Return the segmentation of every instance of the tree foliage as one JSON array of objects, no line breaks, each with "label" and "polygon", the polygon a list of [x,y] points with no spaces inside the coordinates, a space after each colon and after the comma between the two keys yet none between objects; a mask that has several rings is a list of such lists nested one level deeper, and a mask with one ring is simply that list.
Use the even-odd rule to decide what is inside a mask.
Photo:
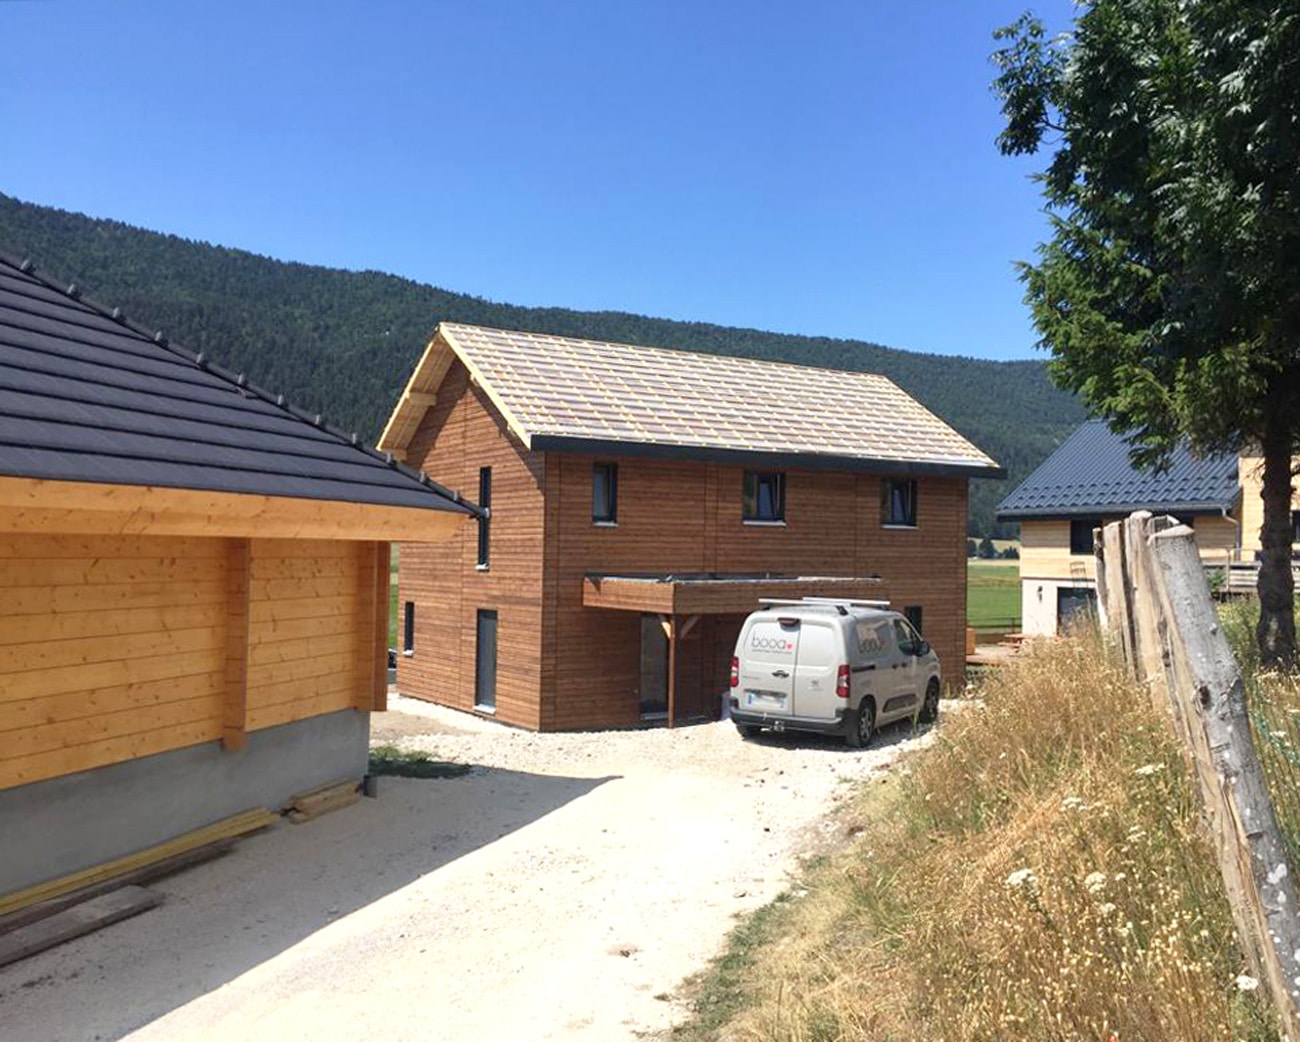
[{"label": "tree foliage", "polygon": [[1289,554],[1290,463],[1300,424],[1300,2],[1101,0],[1082,7],[1070,33],[1053,38],[1029,15],[995,34],[1004,46],[994,55],[1005,120],[998,146],[1007,154],[1052,153],[1040,180],[1051,223],[1051,238],[1039,248],[1038,262],[1021,266],[1033,318],[1052,357],[1051,375],[1118,430],[1134,432],[1137,464],[1160,466],[1183,435],[1200,451],[1262,451],[1265,459],[1261,647],[1267,662],[1294,656]]},{"label": "tree foliage", "polygon": [[1085,415],[1075,399],[1052,386],[1040,361],[998,362],[920,354],[861,342],[778,334],[706,324],[669,321],[622,313],[517,307],[451,292],[378,272],[350,272],[289,263],[29,204],[0,194],[0,249],[19,257],[30,256],[47,274],[83,285],[91,295],[232,368],[368,439],[376,438],[436,322],[446,320],[881,373],[889,377],[1006,467],[1010,483],[982,479],[971,483],[970,531],[1008,535],[994,524],[996,503],[1062,441]]}]

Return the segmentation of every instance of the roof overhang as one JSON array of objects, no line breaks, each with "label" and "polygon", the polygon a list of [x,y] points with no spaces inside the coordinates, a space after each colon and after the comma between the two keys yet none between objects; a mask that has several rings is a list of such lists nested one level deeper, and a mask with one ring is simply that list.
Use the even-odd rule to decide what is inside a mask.
[{"label": "roof overhang", "polygon": [[102,534],[363,540],[435,543],[448,540],[471,513],[460,507],[433,509],[159,487],[46,480],[33,478],[0,477],[0,531],[57,534]]},{"label": "roof overhang", "polygon": [[583,607],[672,615],[722,614],[746,614],[757,609],[763,599],[795,599],[818,596],[858,600],[888,600],[888,589],[883,579],[873,577],[728,576],[593,574],[585,576],[583,587]]},{"label": "roof overhang", "polygon": [[1101,504],[1048,508],[1024,508],[998,509],[995,514],[996,520],[1010,522],[1082,519],[1091,519],[1101,517],[1125,517],[1134,512],[1143,510],[1158,514],[1170,514],[1178,517],[1220,515],[1231,511],[1236,505],[1236,497],[1228,502],[1198,501],[1154,503],[1148,502]]},{"label": "roof overhang", "polygon": [[874,458],[825,453],[766,452],[705,446],[583,438],[535,433],[529,441],[530,448],[539,451],[659,459],[715,462],[755,468],[866,472],[870,473],[954,477],[1005,478],[1004,468],[971,462],[949,462]]}]

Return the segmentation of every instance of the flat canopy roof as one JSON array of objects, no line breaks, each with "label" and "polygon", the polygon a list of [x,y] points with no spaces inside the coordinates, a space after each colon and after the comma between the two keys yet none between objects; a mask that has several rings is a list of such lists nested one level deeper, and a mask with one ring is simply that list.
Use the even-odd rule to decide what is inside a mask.
[{"label": "flat canopy roof", "polygon": [[660,575],[588,574],[584,579],[583,604],[587,607],[670,615],[741,614],[756,610],[765,599],[796,599],[819,596],[859,600],[888,600],[888,589],[884,580],[877,577],[746,575],[728,575],[697,573],[668,573]]}]

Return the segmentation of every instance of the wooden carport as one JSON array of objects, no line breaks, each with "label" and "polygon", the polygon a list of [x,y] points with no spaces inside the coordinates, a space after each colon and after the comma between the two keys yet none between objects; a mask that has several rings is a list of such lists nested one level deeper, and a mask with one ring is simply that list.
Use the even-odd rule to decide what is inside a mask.
[{"label": "wooden carport", "polygon": [[811,597],[831,597],[860,600],[888,600],[886,583],[878,577],[840,577],[674,573],[666,574],[588,574],[583,583],[583,607],[626,611],[657,615],[668,643],[667,722],[671,728],[677,720],[677,655],[679,643],[694,629],[704,615],[744,615],[758,608],[762,601]]}]

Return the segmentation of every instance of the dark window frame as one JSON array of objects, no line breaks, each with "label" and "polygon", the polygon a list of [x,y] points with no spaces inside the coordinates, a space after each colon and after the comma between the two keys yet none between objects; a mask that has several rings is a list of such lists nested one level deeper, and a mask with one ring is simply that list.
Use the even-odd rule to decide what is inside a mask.
[{"label": "dark window frame", "polygon": [[403,652],[409,655],[415,652],[415,625],[416,605],[414,601],[405,601],[404,606],[403,631]]},{"label": "dark window frame", "polygon": [[[915,479],[887,479],[882,480],[881,511],[882,526],[894,528],[917,528],[919,511],[919,482]],[[896,490],[904,493],[901,497],[896,495]]]},{"label": "dark window frame", "polygon": [[478,520],[476,569],[485,571],[490,568],[490,521],[492,470],[490,466],[479,468],[479,490],[478,505],[488,512]]},{"label": "dark window frame", "polygon": [[1070,556],[1091,556],[1094,552],[1094,545],[1093,530],[1102,526],[1102,520],[1098,518],[1084,518],[1080,519],[1071,519],[1069,536],[1070,540]]},{"label": "dark window frame", "polygon": [[[614,462],[593,462],[592,467],[592,524],[617,525],[618,491],[618,464]],[[605,484],[605,511],[600,510],[600,491],[602,479]]]},{"label": "dark window frame", "polygon": [[[782,471],[744,470],[742,482],[742,522],[754,524],[784,524],[786,508],[786,473]],[[764,502],[764,492],[767,488],[767,503]]]},{"label": "dark window frame", "polygon": [[910,623],[917,635],[923,638],[923,606],[919,605],[911,605],[903,608],[903,616]]}]

